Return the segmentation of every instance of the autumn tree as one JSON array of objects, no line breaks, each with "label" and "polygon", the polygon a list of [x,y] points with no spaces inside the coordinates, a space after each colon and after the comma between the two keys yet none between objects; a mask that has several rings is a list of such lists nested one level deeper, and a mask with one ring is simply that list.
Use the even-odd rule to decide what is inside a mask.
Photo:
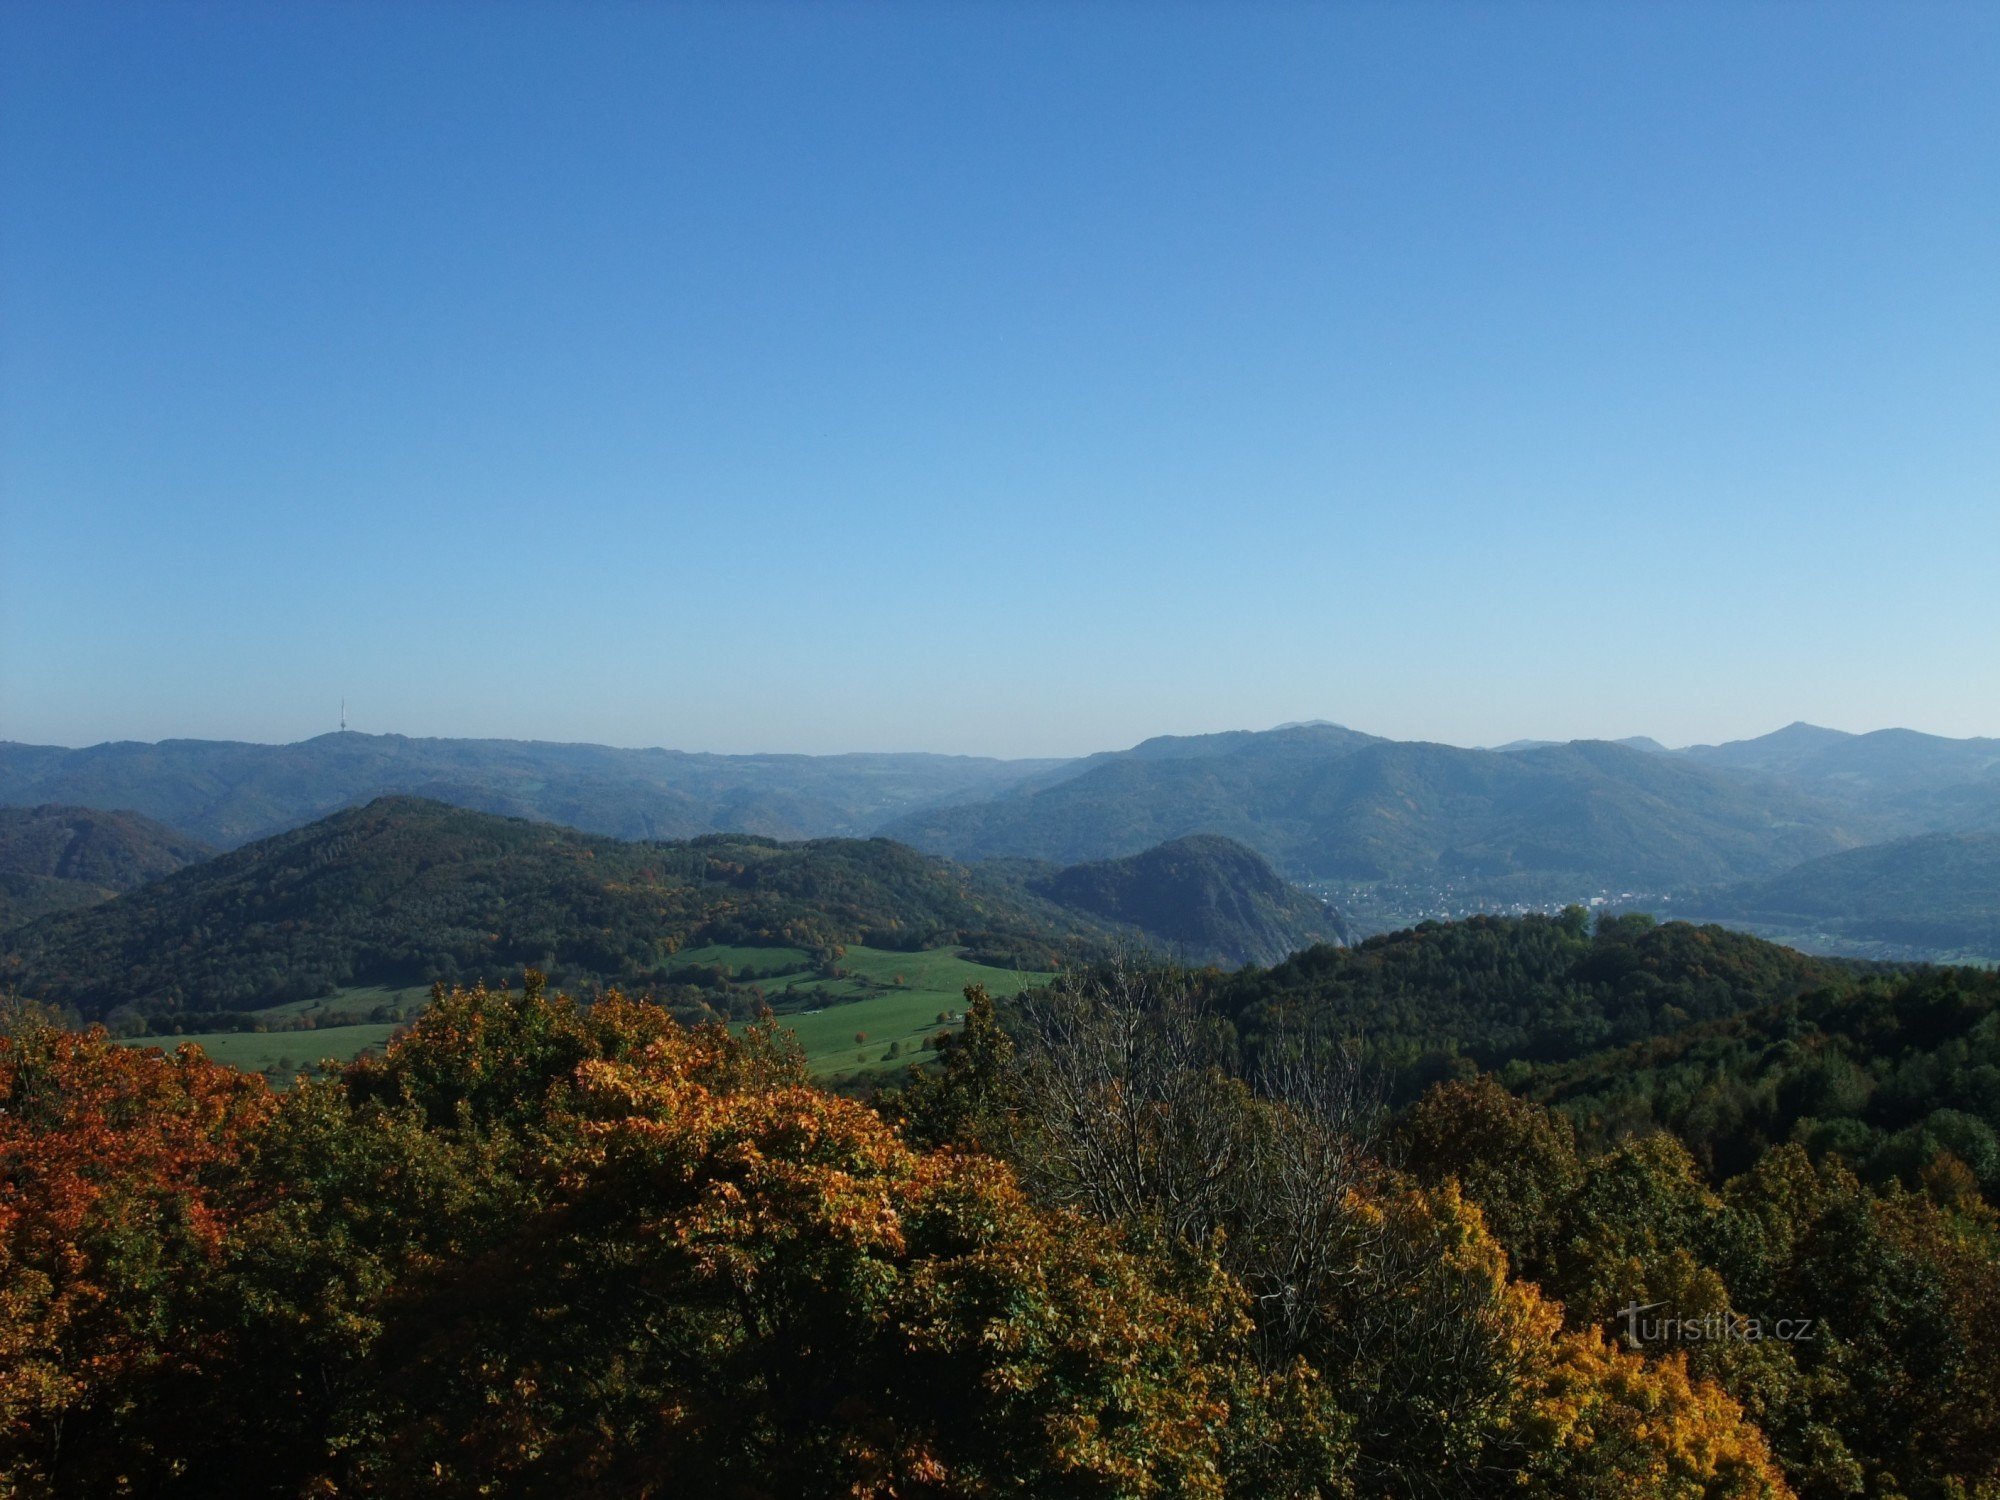
[{"label": "autumn tree", "polygon": [[0,1015],[0,1472],[14,1488],[106,1493],[173,1473],[175,1462],[160,1420],[175,1388],[219,1354],[218,1334],[194,1320],[191,1292],[215,1263],[245,1202],[242,1144],[270,1115],[274,1103],[260,1078],[213,1064],[191,1045],[169,1054],[113,1044],[101,1029],[75,1033],[29,1006]]},{"label": "autumn tree", "polygon": [[[1001,1163],[951,1152],[916,1153],[866,1106],[824,1093],[726,1033],[665,1027],[640,1046],[583,1060],[547,1100],[536,1134],[532,1212],[440,1276],[411,1267],[331,1432],[331,1446],[346,1457],[325,1478],[374,1493],[423,1473],[427,1493],[543,1492],[574,1483],[597,1493],[649,1493],[662,1487],[792,1494],[1224,1494],[1241,1300],[1226,1279],[1168,1281],[1105,1228],[1033,1206]],[[463,1072],[462,1014],[434,1036],[423,1023],[372,1074],[413,1080]],[[1245,1375],[1245,1403],[1269,1398]],[[521,1108],[492,1101],[500,1121]]]}]

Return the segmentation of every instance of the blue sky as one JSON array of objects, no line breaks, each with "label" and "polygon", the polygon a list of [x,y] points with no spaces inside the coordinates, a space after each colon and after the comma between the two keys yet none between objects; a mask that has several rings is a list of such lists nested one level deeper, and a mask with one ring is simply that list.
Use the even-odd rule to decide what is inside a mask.
[{"label": "blue sky", "polygon": [[740,749],[1071,754],[1175,734],[1324,716],[1381,734],[1464,743],[1649,732],[1673,743],[1751,735],[1791,721],[2000,734],[2000,7],[1891,4],[1427,5],[40,5],[0,7],[0,737],[54,743],[189,736],[284,741],[331,729],[343,694],[358,729]]}]

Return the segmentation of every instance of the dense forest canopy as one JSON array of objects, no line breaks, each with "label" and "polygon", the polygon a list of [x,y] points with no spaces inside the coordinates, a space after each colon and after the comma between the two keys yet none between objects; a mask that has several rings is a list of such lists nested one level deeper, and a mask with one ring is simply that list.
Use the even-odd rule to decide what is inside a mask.
[{"label": "dense forest canopy", "polygon": [[[1772,1452],[1737,1400],[1684,1368],[1561,1326],[1556,1308],[1507,1275],[1505,1255],[1466,1200],[1345,1152],[1299,1101],[1227,1092],[1215,1117],[1326,1192],[1333,1218],[1268,1223],[1274,1250],[1305,1228],[1334,1230],[1296,1329],[1261,1311],[1236,1265],[1160,1220],[1143,1192],[1124,1216],[1065,1201],[1034,1147],[996,1156],[972,1143],[1001,1139],[977,1061],[1000,1043],[980,1001],[960,1068],[895,1125],[867,1106],[818,1092],[770,1036],[684,1030],[655,1008],[608,998],[587,1009],[528,992],[447,994],[385,1058],[279,1097],[198,1057],[122,1049],[15,1017],[0,1048],[0,1206],[8,1232],[0,1279],[0,1463],[14,1487],[41,1494],[658,1494],[1159,1496],[1429,1494],[1442,1474],[1481,1474],[1494,1494],[1783,1495]],[[1197,1223],[1223,1222],[1233,1201],[1219,1196]]]},{"label": "dense forest canopy", "polygon": [[1223,984],[1218,1002],[1252,1036],[1301,1018],[1365,1046],[1370,1057],[1395,1075],[1404,1094],[1455,1069],[1579,1057],[1619,1043],[1672,1033],[1681,1027],[1847,979],[1853,967],[1813,958],[1724,928],[1657,922],[1641,914],[1593,920],[1579,907],[1554,916],[1480,917],[1373,937],[1353,948],[1315,947],[1268,969],[1243,971]]}]

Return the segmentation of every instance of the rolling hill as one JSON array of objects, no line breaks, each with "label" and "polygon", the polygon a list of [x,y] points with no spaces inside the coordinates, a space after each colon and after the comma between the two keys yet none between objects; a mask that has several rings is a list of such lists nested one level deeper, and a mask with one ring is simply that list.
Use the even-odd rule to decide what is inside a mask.
[{"label": "rolling hill", "polygon": [[91,906],[208,857],[215,851],[157,822],[134,813],[67,806],[40,806],[29,808],[0,807],[0,928],[17,925],[48,913]]},{"label": "rolling hill", "polygon": [[1215,835],[1192,835],[1121,859],[1080,864],[1031,881],[1028,888],[1058,904],[1148,932],[1188,963],[1269,964],[1312,944],[1347,940],[1346,929],[1333,909],[1285,882],[1259,854],[1235,841]]},{"label": "rolling hill", "polygon": [[1819,934],[1860,944],[1875,943],[1931,952],[2000,957],[2000,833],[1937,833],[1866,846],[1811,860],[1771,877],[1700,894],[1686,904],[1699,915],[1799,934]]},{"label": "rolling hill", "polygon": [[620,838],[682,838],[710,832],[741,832],[788,839],[866,835],[905,811],[989,794],[1064,764],[919,754],[731,756],[524,741],[425,739],[343,732],[282,746],[192,740],[112,743],[79,749],[0,743],[0,805],[59,803],[134,810],[217,847],[234,847],[387,794],[418,795],[470,809],[542,820]]},{"label": "rolling hill", "polygon": [[823,840],[787,845],[751,836],[715,835],[680,843],[625,842],[405,797],[391,796],[192,866],[96,908],[48,916],[7,933],[1,981],[27,995],[101,1017],[124,1005],[143,1011],[247,1011],[319,996],[341,987],[507,978],[532,965],[573,986],[615,982],[643,988],[676,982],[680,952],[702,944],[781,945],[826,955],[846,943],[911,950],[952,944],[1011,968],[1047,969],[1063,951],[1100,951],[1109,929],[1010,884],[883,840]]},{"label": "rolling hill", "polygon": [[1122,755],[1101,757],[1061,780],[1028,783],[984,801],[913,812],[889,824],[884,832],[924,849],[962,859],[1004,856],[1072,863],[1123,856],[1192,833],[1218,833],[1254,848],[1292,879],[1506,881],[1517,877],[1558,875],[1591,885],[1663,890],[1765,874],[1857,842],[1826,808],[1769,781],[1752,781],[1678,757],[1605,742],[1584,741],[1500,752],[1380,740],[1333,726],[1304,726],[1286,730],[1149,743]]},{"label": "rolling hill", "polygon": [[1557,915],[1482,916],[1371,937],[1352,948],[1309,948],[1270,968],[1242,970],[1221,980],[1219,1005],[1249,1038],[1275,1030],[1320,1029],[1363,1046],[1407,1098],[1471,1059],[1483,1067],[1571,1059],[1799,996],[1816,988],[1850,982],[1857,970],[1838,961],[1815,958],[1725,927],[1656,922],[1643,914],[1593,920],[1574,906]]},{"label": "rolling hill", "polygon": [[1041,971],[1130,942],[1225,962],[1274,958],[1342,933],[1327,907],[1284,884],[1254,853],[1219,839],[1190,840],[1113,865],[1071,871],[958,865],[883,839],[780,842],[748,835],[709,835],[686,842],[627,842],[407,797],[387,797],[172,873],[92,909],[54,913],[9,931],[0,950],[0,984],[87,1015],[210,1015],[220,1027],[242,1013],[300,1006],[338,992],[405,989],[438,981],[505,980],[532,966],[575,988],[614,983],[645,990],[708,989],[815,972],[836,999],[840,949],[867,947],[896,969],[893,953],[948,948],[1008,971]]}]

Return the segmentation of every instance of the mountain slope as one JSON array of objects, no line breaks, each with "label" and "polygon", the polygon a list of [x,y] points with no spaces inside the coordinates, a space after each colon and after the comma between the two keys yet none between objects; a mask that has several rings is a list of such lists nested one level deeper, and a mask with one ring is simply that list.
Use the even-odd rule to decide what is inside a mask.
[{"label": "mountain slope", "polygon": [[1840,809],[1851,825],[1882,839],[1908,833],[2000,827],[2000,738],[1953,739],[1896,728],[1853,734],[1797,722],[1767,736],[1715,746],[1694,746],[1681,753],[1690,761],[1731,772],[1772,778],[1799,793]]},{"label": "mountain slope", "polygon": [[1330,907],[1285,883],[1262,857],[1239,843],[1214,835],[1193,835],[1117,860],[1080,864],[1031,882],[1030,889],[1066,907],[1140,928],[1162,940],[1188,963],[1269,964],[1311,944],[1346,940],[1344,925]]},{"label": "mountain slope", "polygon": [[1937,834],[1918,836],[1850,850],[1808,861],[1775,876],[1706,893],[1689,903],[1700,915],[1797,931],[1819,932],[1849,940],[2000,957],[2000,833]]},{"label": "mountain slope", "polygon": [[161,824],[134,813],[61,806],[0,807],[0,928],[16,925],[47,913],[92,905],[206,858],[214,851]]},{"label": "mountain slope", "polygon": [[181,871],[92,910],[53,915],[7,933],[1,982],[95,1018],[128,1003],[144,1011],[246,1010],[327,993],[337,986],[507,977],[534,965],[575,984],[601,981],[646,987],[673,975],[676,952],[701,943],[776,944],[826,952],[848,942],[895,949],[964,943],[1029,967],[1049,967],[1058,952],[1102,942],[1104,927],[1013,886],[883,840],[825,840],[787,846],[748,836],[715,835],[684,843],[628,843],[409,798],[384,798]]},{"label": "mountain slope", "polygon": [[1773,784],[1754,785],[1678,758],[1598,741],[1495,752],[1306,730],[1231,737],[1196,754],[1132,753],[1108,759],[1052,785],[1017,789],[986,801],[910,814],[884,829],[891,836],[957,858],[1011,856],[1071,863],[1121,856],[1195,832],[1217,833],[1251,846],[1292,878],[1484,880],[1557,873],[1583,882],[1658,890],[1766,873],[1855,842],[1826,811]]},{"label": "mountain slope", "polygon": [[719,830],[789,838],[860,835],[909,810],[992,793],[1063,765],[1052,761],[1005,761],[936,755],[729,756],[522,741],[417,739],[343,732],[285,746],[203,741],[124,742],[77,749],[0,743],[0,804],[71,803],[100,808],[131,808],[212,844],[230,848],[386,794],[415,794],[482,811],[543,819],[588,831],[628,838],[686,837]]}]

